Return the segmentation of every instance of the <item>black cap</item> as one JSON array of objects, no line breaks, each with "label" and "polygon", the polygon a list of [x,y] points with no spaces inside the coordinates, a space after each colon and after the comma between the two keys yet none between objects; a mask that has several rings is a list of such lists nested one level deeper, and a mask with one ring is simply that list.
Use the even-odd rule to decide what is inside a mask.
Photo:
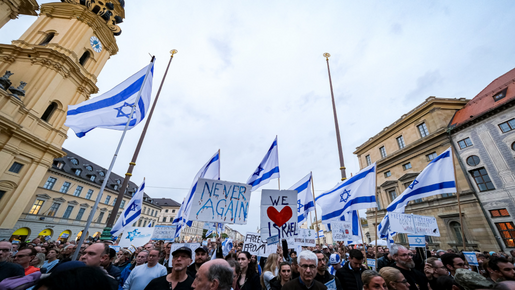
[{"label": "black cap", "polygon": [[195,254],[196,253],[199,251],[205,251],[203,252],[208,253],[208,248],[206,246],[202,246],[198,248],[195,250]]},{"label": "black cap", "polygon": [[172,252],[172,257],[176,255],[178,253],[184,253],[188,254],[188,255],[191,259],[192,255],[192,252],[190,248],[188,247],[181,247]]}]

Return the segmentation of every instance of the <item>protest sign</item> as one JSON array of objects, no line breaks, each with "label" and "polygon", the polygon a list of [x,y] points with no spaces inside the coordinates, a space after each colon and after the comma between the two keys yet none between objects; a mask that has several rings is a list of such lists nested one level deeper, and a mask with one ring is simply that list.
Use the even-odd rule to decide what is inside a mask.
[{"label": "protest sign", "polygon": [[425,236],[423,235],[408,235],[408,239],[410,247],[424,247],[425,249]]},{"label": "protest sign", "polygon": [[191,205],[191,209],[188,218],[188,220],[234,224],[247,224],[248,211],[251,193],[251,186],[246,184],[225,181],[200,178],[197,183]]},{"label": "protest sign", "polygon": [[352,222],[331,222],[331,227],[333,239],[335,241],[347,241],[352,239]]},{"label": "protest sign", "polygon": [[390,231],[400,233],[408,233],[421,235],[428,236],[440,236],[440,234],[436,219],[437,218],[432,217],[409,214],[398,213],[394,212],[389,212],[390,224]]},{"label": "protest sign", "polygon": [[109,247],[117,252],[121,251],[120,250],[120,246],[109,245]]},{"label": "protest sign", "polygon": [[464,255],[466,259],[469,264],[470,265],[475,266],[479,266],[479,265],[476,254],[475,252],[463,252],[463,256]]},{"label": "protest sign", "polygon": [[174,240],[175,230],[176,232],[176,226],[162,225],[156,225],[155,228],[152,238],[152,240]]},{"label": "protest sign", "polygon": [[413,220],[415,228],[415,232],[422,235],[429,236],[440,236],[440,234],[437,222],[435,217],[426,216],[414,215],[413,216]]},{"label": "protest sign", "polygon": [[150,241],[154,231],[155,227],[127,227],[124,231],[120,240],[119,246],[123,248],[124,247],[128,247],[132,245],[139,247],[144,245]]},{"label": "protest sign", "polygon": [[376,260],[371,258],[367,258],[367,265],[373,269],[374,271],[376,268],[375,260],[376,262]]},{"label": "protest sign", "polygon": [[194,263],[195,259],[195,250],[200,247],[200,243],[172,243],[170,252],[169,261],[169,267],[172,267],[172,260],[173,258],[172,253],[179,248],[184,247],[189,247],[192,251],[192,260]]},{"label": "protest sign", "polygon": [[260,230],[262,239],[265,240],[269,237],[276,235],[279,235],[279,240],[293,237],[298,235],[297,214],[297,210],[296,206],[297,202],[297,191],[293,190],[262,190],[261,203],[261,228]]},{"label": "protest sign", "polygon": [[261,238],[261,235],[258,233],[252,233],[248,232],[245,236],[244,242],[243,246],[242,251],[248,251],[251,255],[262,256],[268,257],[268,255],[277,251],[277,244],[271,245],[267,245],[266,240],[264,242]]},{"label": "protest sign", "polygon": [[273,236],[272,236],[268,238],[267,239],[267,245],[269,245],[278,244],[279,242],[279,236],[277,235]]},{"label": "protest sign", "polygon": [[412,215],[410,214],[406,214],[394,212],[390,212],[388,213],[390,220],[390,232],[405,233],[416,233],[415,230],[413,223]]},{"label": "protest sign", "polygon": [[299,233],[300,234],[295,237],[295,243],[296,245],[305,246],[316,246],[316,232],[315,230],[305,229],[299,229]]}]

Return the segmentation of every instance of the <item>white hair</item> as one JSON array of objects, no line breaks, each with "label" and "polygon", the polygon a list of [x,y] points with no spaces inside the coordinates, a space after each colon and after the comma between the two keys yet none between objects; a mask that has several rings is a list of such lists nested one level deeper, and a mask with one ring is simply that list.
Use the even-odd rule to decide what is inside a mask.
[{"label": "white hair", "polygon": [[407,248],[401,245],[395,244],[394,243],[391,247],[390,251],[390,255],[394,256],[395,255],[398,253],[399,249],[403,249],[407,250]]},{"label": "white hair", "polygon": [[300,264],[301,259],[308,260],[314,261],[316,266],[318,266],[318,257],[312,251],[304,250],[298,256],[298,264]]}]

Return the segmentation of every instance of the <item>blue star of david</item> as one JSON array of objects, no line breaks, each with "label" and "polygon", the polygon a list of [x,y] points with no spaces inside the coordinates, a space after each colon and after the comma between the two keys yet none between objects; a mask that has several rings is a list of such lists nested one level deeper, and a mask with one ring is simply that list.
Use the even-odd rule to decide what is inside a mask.
[{"label": "blue star of david", "polygon": [[260,164],[256,170],[253,175],[259,176],[261,171],[263,171],[263,169]]},{"label": "blue star of david", "polygon": [[417,238],[415,239],[416,243],[421,244],[422,243],[422,239],[421,238]]},{"label": "blue star of david", "polygon": [[305,205],[301,204],[301,200],[299,199],[297,203],[298,205],[298,212],[300,212],[300,211],[304,206]]},{"label": "blue star of david", "polygon": [[128,236],[126,238],[130,240],[132,242],[136,236],[138,234],[139,234],[138,230],[136,229],[132,230],[134,231],[128,232]]},{"label": "blue star of david", "polygon": [[342,194],[340,196],[340,202],[347,202],[347,201],[350,197],[350,190],[344,190]]},{"label": "blue star of david", "polygon": [[419,183],[417,180],[414,180],[409,186],[410,189],[412,190],[413,189],[415,185]]},{"label": "blue star of david", "polygon": [[128,113],[124,113],[123,110],[125,107],[129,107],[129,108],[133,106],[134,104],[135,103],[130,104],[126,102],[123,102],[125,103],[121,106],[117,108],[113,108],[118,111],[116,117],[125,117],[129,118],[130,116],[130,112]]}]

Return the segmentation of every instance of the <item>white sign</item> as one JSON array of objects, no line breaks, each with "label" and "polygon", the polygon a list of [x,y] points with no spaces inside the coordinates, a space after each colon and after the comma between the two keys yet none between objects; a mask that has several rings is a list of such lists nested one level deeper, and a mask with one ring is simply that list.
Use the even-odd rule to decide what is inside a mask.
[{"label": "white sign", "polygon": [[390,226],[391,232],[403,233],[407,233],[431,236],[440,236],[440,234],[436,218],[432,217],[407,214],[393,212],[389,212]]},{"label": "white sign", "polygon": [[250,232],[245,235],[244,243],[241,251],[246,251],[253,255],[259,256],[263,256],[267,257],[268,255],[277,251],[277,244],[271,245],[267,245],[266,241],[262,241],[260,233],[250,233]]},{"label": "white sign", "polygon": [[479,265],[476,254],[475,252],[463,252],[463,254],[465,257],[468,263],[473,266],[479,266]]},{"label": "white sign", "polygon": [[120,246],[109,245],[111,246],[108,246],[112,249],[113,249],[117,252],[121,251],[120,250]]},{"label": "white sign", "polygon": [[123,248],[124,247],[128,247],[132,245],[138,247],[143,246],[151,240],[155,227],[127,227],[124,231],[120,240],[119,246]]},{"label": "white sign", "polygon": [[301,246],[309,246],[313,247],[316,246],[316,232],[315,230],[305,229],[299,229],[299,235],[295,237],[295,244]]},{"label": "white sign", "polygon": [[175,230],[176,232],[176,226],[160,225],[156,225],[155,228],[152,238],[152,240],[174,240]]},{"label": "white sign", "polygon": [[333,239],[335,241],[345,241],[352,240],[353,235],[352,234],[352,222],[331,222],[331,227]]},{"label": "white sign", "polygon": [[369,258],[367,258],[367,264],[370,268],[371,266],[374,271],[376,268],[375,259]]},{"label": "white sign", "polygon": [[408,235],[408,238],[410,247],[426,247],[425,242],[425,236],[423,235]]},{"label": "white sign", "polygon": [[278,244],[279,242],[279,237],[280,236],[277,235],[267,238],[267,245],[269,245]]},{"label": "white sign", "polygon": [[170,252],[169,261],[169,267],[172,267],[172,260],[173,258],[172,253],[179,248],[184,247],[189,247],[192,251],[192,264],[195,260],[195,250],[200,247],[200,243],[172,243]]},{"label": "white sign", "polygon": [[234,224],[246,224],[247,220],[252,186],[246,184],[217,180],[206,179],[200,178],[197,183],[193,198],[191,204],[191,209],[188,218],[188,220]]},{"label": "white sign", "polygon": [[279,235],[279,240],[288,238],[298,236],[297,211],[297,191],[293,190],[262,190],[261,203],[261,228],[260,230],[262,239],[265,240],[269,237]]}]

